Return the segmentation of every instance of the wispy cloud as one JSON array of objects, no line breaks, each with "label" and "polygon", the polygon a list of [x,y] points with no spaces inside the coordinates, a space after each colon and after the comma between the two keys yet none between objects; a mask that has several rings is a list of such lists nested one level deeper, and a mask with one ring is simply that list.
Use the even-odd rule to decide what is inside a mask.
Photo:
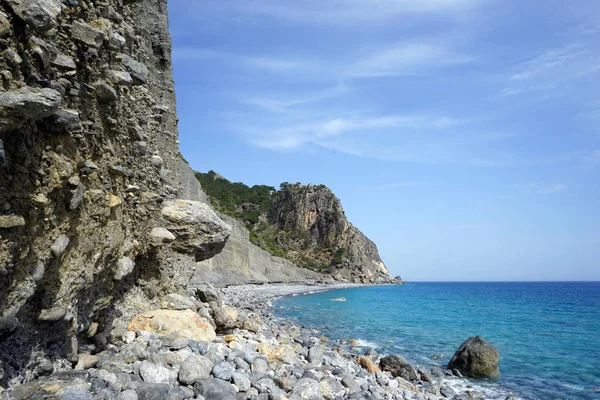
[{"label": "wispy cloud", "polygon": [[440,68],[445,66],[469,63],[473,61],[472,57],[452,52],[450,49],[439,45],[411,42],[374,52],[371,56],[352,65],[346,72],[347,77],[376,77],[400,75],[421,74],[431,68]]},{"label": "wispy cloud", "polygon": [[528,92],[549,90],[560,87],[566,84],[600,72],[600,56],[591,44],[583,42],[543,51],[529,60],[518,65],[515,72],[509,77],[508,86],[502,90],[501,95],[516,95]]},{"label": "wispy cloud", "polygon": [[251,105],[258,107],[264,110],[279,113],[284,113],[289,112],[291,108],[330,99],[346,93],[348,89],[347,85],[339,84],[337,86],[320,91],[315,91],[314,93],[303,96],[294,97],[285,99],[281,98],[276,98],[264,96],[250,96],[252,97],[242,99],[242,102]]},{"label": "wispy cloud", "polygon": [[254,144],[261,147],[273,149],[291,149],[309,145],[316,145],[324,147],[333,147],[329,139],[350,132],[362,131],[363,135],[368,135],[369,131],[394,128],[421,129],[440,129],[461,123],[461,121],[445,117],[410,116],[398,115],[392,115],[374,118],[336,118],[318,122],[293,125],[270,131],[256,130],[248,134],[247,138]]}]

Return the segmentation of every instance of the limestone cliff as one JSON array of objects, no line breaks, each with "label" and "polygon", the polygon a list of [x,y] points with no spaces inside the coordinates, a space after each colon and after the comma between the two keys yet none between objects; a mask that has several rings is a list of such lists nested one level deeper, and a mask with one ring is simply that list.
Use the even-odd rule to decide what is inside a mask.
[{"label": "limestone cliff", "polygon": [[273,194],[269,216],[270,221],[280,227],[283,232],[295,232],[300,239],[300,247],[287,245],[292,259],[297,262],[309,261],[314,264],[324,264],[329,266],[321,269],[337,280],[367,283],[380,283],[393,281],[379,255],[376,245],[347,220],[340,201],[329,188],[323,185],[282,184],[281,190]]},{"label": "limestone cliff", "polygon": [[130,298],[142,303],[170,291],[185,291],[197,262],[220,252],[232,230],[205,204],[180,199],[202,200],[201,190],[190,183],[191,169],[179,158],[174,87],[171,71],[171,45],[168,28],[166,0],[1,0],[0,5],[0,383],[19,378],[19,370],[26,366],[34,372],[41,353],[73,357],[83,339],[101,345],[114,320],[136,304]]},{"label": "limestone cliff", "polygon": [[[340,281],[366,283],[402,282],[389,276],[387,269],[380,257],[376,245],[347,220],[340,201],[327,187],[284,183],[278,191],[273,187],[263,185],[247,186],[242,183],[232,183],[213,171],[206,174],[196,173],[214,207],[238,220],[228,220],[229,224],[241,231],[249,231],[243,241],[249,240],[254,244],[273,255],[275,260],[283,258],[294,264]],[[245,269],[247,264],[232,255],[237,253],[227,243],[224,253],[211,260],[206,261],[206,265],[236,265],[241,269]]]}]

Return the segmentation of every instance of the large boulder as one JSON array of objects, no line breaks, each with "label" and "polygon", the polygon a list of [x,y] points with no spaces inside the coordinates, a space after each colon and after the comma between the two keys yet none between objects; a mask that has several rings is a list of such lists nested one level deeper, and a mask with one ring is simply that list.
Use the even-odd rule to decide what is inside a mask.
[{"label": "large boulder", "polygon": [[190,310],[177,311],[173,310],[154,310],[135,316],[129,325],[128,330],[133,332],[139,330],[157,333],[163,335],[168,335],[172,334],[197,341],[213,341],[216,337],[214,329],[207,320]]},{"label": "large boulder", "polygon": [[419,375],[416,368],[406,360],[402,357],[397,355],[392,355],[381,358],[379,366],[384,371],[389,371],[395,377],[401,377],[408,380],[413,381],[419,379]]},{"label": "large boulder", "polygon": [[499,359],[499,353],[495,347],[479,336],[471,337],[463,343],[453,357],[448,365],[448,369],[458,369],[463,375],[475,378],[494,377],[499,376],[499,369],[498,365]]},{"label": "large boulder", "polygon": [[185,200],[172,200],[165,202],[161,213],[163,218],[170,223],[168,230],[174,234],[177,238],[172,244],[173,249],[186,253],[191,253],[195,255],[196,261],[200,261],[208,259],[221,252],[231,233],[232,228],[220,219],[214,211],[207,205],[201,202]]}]

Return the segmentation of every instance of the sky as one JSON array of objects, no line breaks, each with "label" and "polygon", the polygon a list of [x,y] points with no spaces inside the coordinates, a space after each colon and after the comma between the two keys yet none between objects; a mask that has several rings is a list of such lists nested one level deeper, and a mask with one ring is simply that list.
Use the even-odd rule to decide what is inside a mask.
[{"label": "sky", "polygon": [[232,181],[277,186],[282,182],[326,184],[341,200],[349,220],[375,242],[390,272],[410,281],[600,280],[600,2],[593,0],[210,0],[169,0],[169,13],[182,154],[197,171],[215,170]]}]

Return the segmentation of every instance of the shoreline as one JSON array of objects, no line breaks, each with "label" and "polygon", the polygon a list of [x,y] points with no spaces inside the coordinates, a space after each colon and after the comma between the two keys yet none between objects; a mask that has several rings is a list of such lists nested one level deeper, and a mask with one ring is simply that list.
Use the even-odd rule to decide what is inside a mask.
[{"label": "shoreline", "polygon": [[[172,293],[148,305],[159,318],[137,315],[128,326],[116,326],[101,347],[85,342],[73,356],[41,359],[18,380],[0,391],[0,400],[20,400],[48,398],[63,400],[341,400],[482,400],[487,399],[514,400],[518,398],[507,394],[490,396],[475,383],[455,376],[452,371],[412,364],[400,356],[401,368],[392,373],[380,369],[379,361],[384,355],[353,337],[335,341],[323,335],[320,330],[303,327],[291,319],[276,317],[272,303],[281,297],[318,292],[382,285],[313,283],[309,284],[249,284],[217,289],[210,286],[198,288],[193,297]],[[196,332],[190,336],[186,326]]]},{"label": "shoreline", "polygon": [[[455,376],[454,372],[437,367],[427,366],[423,367],[409,363],[422,376],[415,380],[404,379],[400,376],[395,379],[401,383],[397,387],[401,391],[395,399],[426,399],[479,400],[488,399],[491,391],[496,391],[479,385],[477,382],[461,376]],[[264,325],[278,321],[294,326],[294,328],[305,331],[312,335],[321,334],[320,330],[303,327],[299,326],[297,322],[290,318],[276,316],[273,307],[273,303],[280,298],[291,296],[302,295],[346,289],[381,286],[396,286],[392,284],[286,284],[280,283],[272,284],[247,284],[231,286],[222,290],[226,297],[232,300],[235,307],[245,307],[243,298],[257,295],[262,300],[266,300],[266,305],[260,309],[259,315],[264,318]],[[331,352],[339,351],[340,346],[347,351],[343,356],[355,362],[366,355],[357,350],[370,354],[370,359],[377,365],[380,358],[391,354],[377,354],[372,347],[361,345],[350,346],[349,343],[361,338],[347,338],[329,342],[329,337],[324,347]],[[381,371],[374,373],[375,383],[385,392],[390,393],[389,382],[395,378],[390,373]],[[508,391],[495,393],[492,398],[506,400],[516,400],[520,398]],[[402,391],[402,385],[408,384],[413,386],[407,386],[412,395]],[[389,381],[385,378],[378,378],[380,374],[387,375]],[[421,379],[424,375],[425,380]]]}]

